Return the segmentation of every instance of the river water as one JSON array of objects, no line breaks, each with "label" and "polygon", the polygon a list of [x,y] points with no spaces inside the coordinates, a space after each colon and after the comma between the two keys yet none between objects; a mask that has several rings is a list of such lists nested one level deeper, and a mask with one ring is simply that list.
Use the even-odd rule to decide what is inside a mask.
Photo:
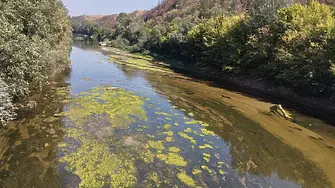
[{"label": "river water", "polygon": [[109,59],[108,55],[93,48],[85,48],[76,46],[71,53],[72,72],[54,79],[43,91],[28,99],[38,102],[34,110],[28,109],[15,121],[0,129],[0,187],[37,187],[186,187],[319,187],[334,187],[335,156],[334,129],[319,120],[297,115],[296,124],[266,111],[272,104],[237,93],[212,86],[208,83],[175,74],[139,69],[118,64]]}]

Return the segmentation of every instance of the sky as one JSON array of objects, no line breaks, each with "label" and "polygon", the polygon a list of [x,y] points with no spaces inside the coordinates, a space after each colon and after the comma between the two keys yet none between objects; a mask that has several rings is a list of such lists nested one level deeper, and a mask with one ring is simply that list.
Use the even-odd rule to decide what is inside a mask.
[{"label": "sky", "polygon": [[135,10],[145,10],[153,8],[158,2],[158,0],[62,0],[65,5],[69,11],[70,15],[72,16],[76,16],[85,14],[90,15],[108,15],[123,12],[131,12]]}]

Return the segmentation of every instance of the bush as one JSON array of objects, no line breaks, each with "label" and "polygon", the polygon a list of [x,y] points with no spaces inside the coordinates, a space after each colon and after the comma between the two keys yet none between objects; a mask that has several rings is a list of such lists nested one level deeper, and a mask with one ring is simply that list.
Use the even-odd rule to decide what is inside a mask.
[{"label": "bush", "polygon": [[[1,76],[3,80],[10,89],[1,89],[2,92],[8,92],[8,96],[19,98],[23,97],[28,94],[32,87],[42,85],[52,71],[60,67],[68,62],[68,58],[72,36],[71,27],[71,23],[66,10],[63,5],[59,0],[42,0],[37,3],[33,0],[23,0],[21,1],[13,0],[0,1],[1,16],[0,14],[0,44],[0,61],[1,65],[0,70]],[[1,103],[8,103],[7,99]],[[0,87],[6,87],[3,83]]]},{"label": "bush", "polygon": [[255,24],[258,14],[254,17],[244,15],[230,16],[223,16],[209,19],[195,26],[188,34],[187,49],[186,55],[197,62],[199,66],[207,66],[219,70],[234,70],[234,72],[246,73],[270,80],[274,83],[290,87],[299,92],[311,95],[321,95],[328,96],[335,91],[334,65],[335,57],[335,22],[334,11],[332,7],[313,1],[307,5],[296,4],[292,6],[278,10],[278,13],[269,20],[274,19],[271,23],[265,20],[262,26],[260,23]]},{"label": "bush", "polygon": [[300,91],[306,91],[311,94],[328,94],[334,91],[335,87],[335,81],[332,69],[332,64],[335,60],[335,19],[333,9],[329,6],[321,4],[313,0],[309,5],[296,4],[290,7],[282,9],[278,11],[278,19],[271,27],[269,33],[271,45],[274,49],[269,56],[273,57],[264,67],[265,73],[278,83],[288,85]]},{"label": "bush", "polygon": [[247,32],[245,32],[244,23],[249,18],[243,14],[242,15],[232,16],[224,17],[226,16],[221,16],[216,18],[212,18],[195,26],[191,30],[188,34],[188,51],[186,54],[191,58],[195,60],[199,63],[205,66],[210,66],[218,68],[221,70],[223,69],[221,68],[232,67],[238,68],[242,57],[247,36]]}]

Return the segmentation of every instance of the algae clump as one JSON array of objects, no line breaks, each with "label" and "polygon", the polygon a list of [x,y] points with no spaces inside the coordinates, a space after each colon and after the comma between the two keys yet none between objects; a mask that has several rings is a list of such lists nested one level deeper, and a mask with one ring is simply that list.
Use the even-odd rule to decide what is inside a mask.
[{"label": "algae clump", "polygon": [[189,140],[191,143],[196,144],[196,140],[192,137],[187,135],[187,134],[183,132],[179,132],[178,134],[182,137]]},{"label": "algae clump", "polygon": [[210,156],[211,158],[210,154],[204,153],[203,154],[203,159],[207,162],[211,161],[210,160]]},{"label": "algae clump", "polygon": [[214,147],[208,144],[204,144],[204,145],[198,147],[201,149],[209,148],[210,149],[214,149]]},{"label": "algae clump", "polygon": [[197,175],[201,173],[201,170],[197,169],[193,169],[192,172],[193,175]]},{"label": "algae clump", "polygon": [[79,176],[81,180],[80,187],[102,187],[106,186],[117,187],[129,187],[134,186],[137,180],[135,174],[136,174],[136,170],[131,159],[126,158],[121,155],[119,155],[109,152],[109,145],[105,143],[101,143],[100,141],[88,138],[90,137],[83,132],[79,134],[73,133],[73,138],[79,141],[81,145],[76,151],[65,156],[59,161],[64,162],[68,164],[66,168],[70,171]]},{"label": "algae clump", "polygon": [[164,139],[168,142],[172,142],[173,140],[173,138],[171,137],[167,137]]},{"label": "algae clump", "polygon": [[211,131],[206,129],[207,128],[202,128],[200,129],[203,134],[205,135],[209,135],[216,136],[216,134],[215,133]]},{"label": "algae clump", "polygon": [[78,125],[82,124],[92,115],[102,114],[106,114],[109,116],[109,120],[112,124],[113,127],[122,128],[126,128],[131,123],[135,122],[137,120],[132,116],[135,116],[142,120],[146,120],[146,114],[142,107],[144,103],[138,95],[137,97],[134,93],[125,91],[124,89],[115,88],[111,89],[100,87],[95,87],[91,91],[78,96],[72,99],[69,108],[69,110],[64,114],[71,119],[70,120]]},{"label": "algae clump", "polygon": [[180,151],[180,148],[176,147],[170,147],[169,150],[170,152],[177,153]]},{"label": "algae clump", "polygon": [[188,129],[184,130],[184,132],[192,132],[192,129],[190,128],[186,128]]},{"label": "algae clump", "polygon": [[178,179],[185,184],[192,187],[195,187],[196,185],[195,181],[184,172],[181,172],[177,174]]},{"label": "algae clump", "polygon": [[159,187],[161,183],[161,180],[160,180],[158,175],[157,172],[151,172],[146,176],[146,180],[145,180],[147,188],[148,187]]},{"label": "algae clump", "polygon": [[153,148],[158,150],[162,150],[166,148],[163,146],[163,142],[161,141],[148,141],[147,147]]},{"label": "algae clump", "polygon": [[156,114],[166,116],[173,116],[169,114],[164,112],[156,112]]},{"label": "algae clump", "polygon": [[179,166],[186,166],[187,164],[187,163],[184,159],[183,157],[176,153],[169,153],[167,154],[161,154],[157,155],[157,158],[166,162],[167,164]]},{"label": "algae clump", "polygon": [[169,131],[161,133],[169,136],[170,136],[170,137],[174,135],[173,131]]},{"label": "algae clump", "polygon": [[[146,114],[142,107],[144,103],[140,97],[131,92],[128,92],[122,89],[111,87],[95,87],[88,92],[84,92],[71,98],[69,102],[68,109],[63,115],[71,122],[71,128],[66,128],[66,137],[76,141],[76,144],[68,143],[61,143],[57,146],[65,149],[64,156],[60,158],[60,162],[66,163],[66,169],[80,178],[80,187],[134,187],[137,181],[136,175],[137,171],[134,165],[136,158],[144,155],[148,163],[153,161],[154,155],[150,153],[137,152],[142,155],[133,156],[129,153],[129,149],[125,149],[116,142],[112,153],[110,150],[110,143],[103,139],[100,134],[110,136],[113,132],[113,128],[119,128],[123,129],[128,128],[130,124],[138,120],[146,120]],[[162,147],[158,144],[152,146],[160,148]],[[96,120],[104,120],[101,122],[96,122]],[[62,93],[63,89],[58,92]],[[105,121],[109,123],[104,124]]]},{"label": "algae clump", "polygon": [[211,169],[209,167],[202,165],[204,166],[201,166],[202,169],[207,171],[208,173],[212,174],[213,173]]},{"label": "algae clump", "polygon": [[164,127],[164,129],[168,129],[172,126],[169,124],[165,124]]}]

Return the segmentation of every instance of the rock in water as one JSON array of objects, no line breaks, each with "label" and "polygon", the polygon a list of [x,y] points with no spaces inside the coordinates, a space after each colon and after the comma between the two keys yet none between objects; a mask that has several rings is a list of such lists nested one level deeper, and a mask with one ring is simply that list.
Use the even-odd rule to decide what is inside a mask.
[{"label": "rock in water", "polygon": [[291,113],[290,115],[287,111],[285,111],[281,105],[275,105],[270,107],[270,112],[272,112],[281,116],[287,119],[292,119]]},{"label": "rock in water", "polygon": [[124,145],[127,146],[139,146],[140,144],[141,143],[133,139],[134,138],[130,136],[126,138],[124,142]]}]

